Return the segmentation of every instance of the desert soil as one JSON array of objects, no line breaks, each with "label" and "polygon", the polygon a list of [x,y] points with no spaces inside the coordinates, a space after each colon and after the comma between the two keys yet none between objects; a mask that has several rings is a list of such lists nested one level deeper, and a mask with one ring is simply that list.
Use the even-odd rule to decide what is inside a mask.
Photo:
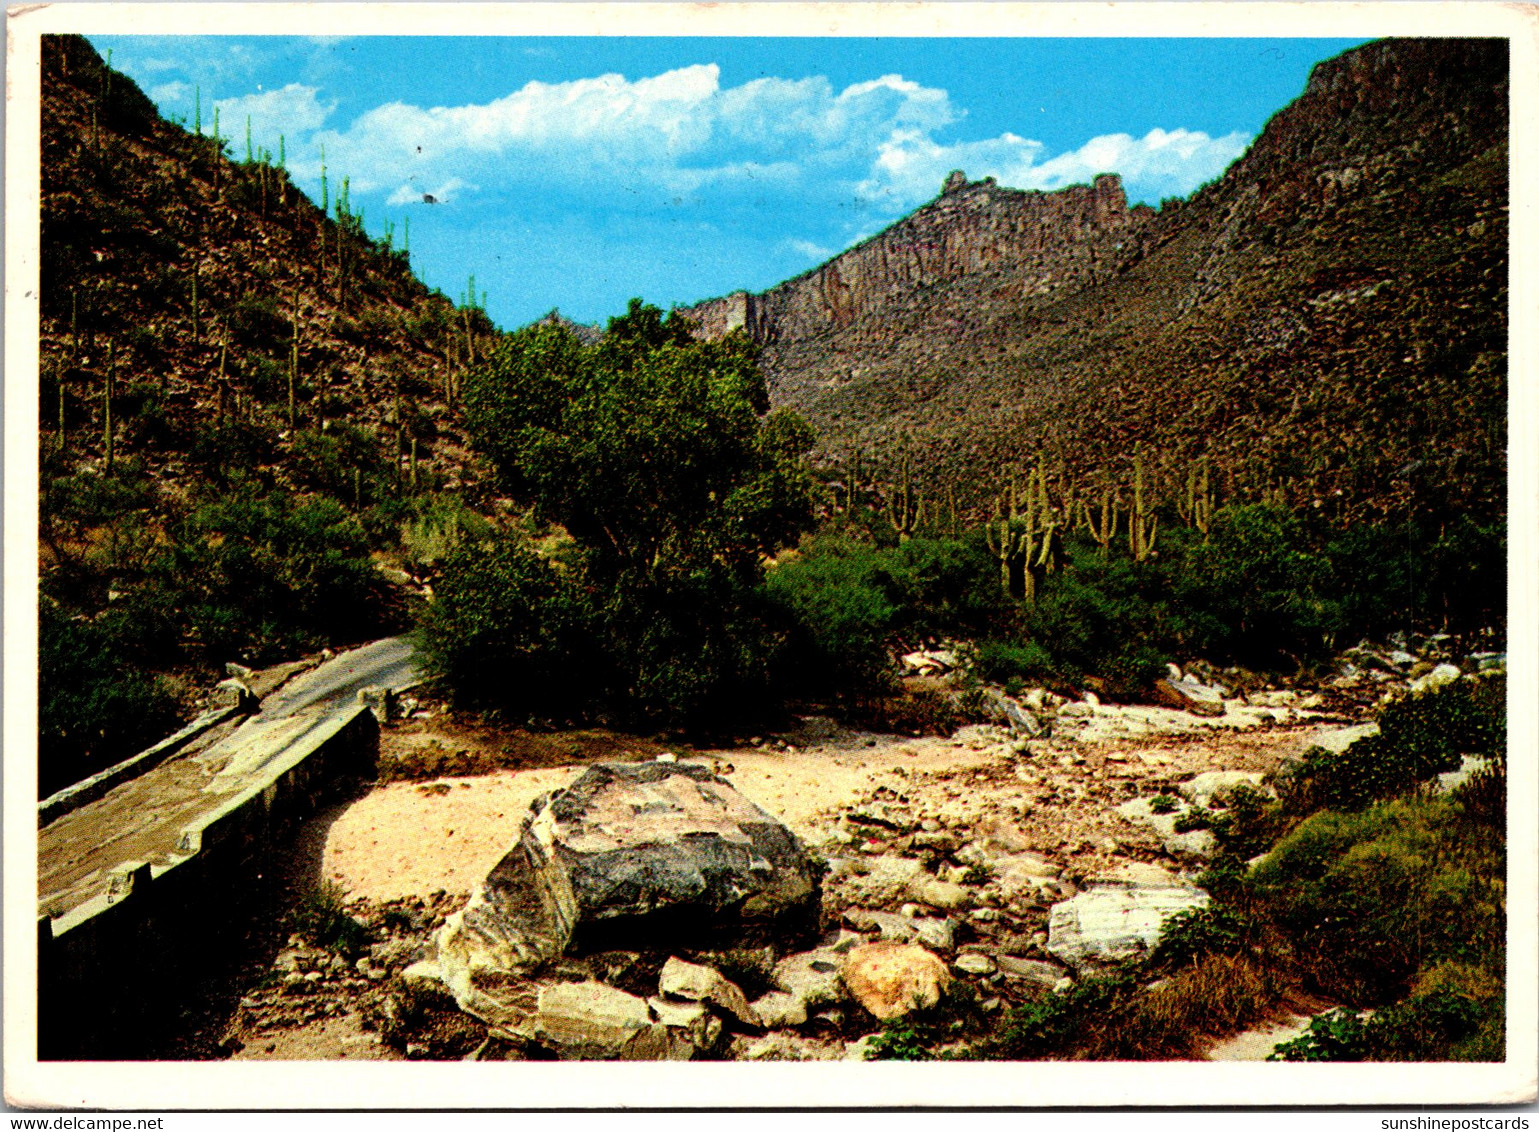
[{"label": "desert soil", "polygon": [[[706,764],[828,857],[899,852],[893,834],[844,821],[850,809],[872,801],[893,801],[920,818],[964,835],[1001,836],[1051,859],[1074,883],[1117,865],[1141,860],[1189,871],[1194,863],[1169,859],[1153,831],[1133,825],[1114,811],[1126,799],[1174,790],[1177,784],[1209,769],[1269,772],[1339,722],[1290,710],[1201,724],[1183,713],[1101,707],[1085,720],[1064,723],[1057,738],[1001,742],[998,729],[964,729],[952,737],[906,737],[847,730],[825,719],[809,716],[797,730],[742,748],[698,751],[601,731],[539,737],[478,727],[431,706],[383,732],[380,756],[381,783],[312,823],[299,848],[319,865],[318,875],[346,892],[349,910],[406,955],[461,905],[518,837],[521,822],[534,798],[567,783],[593,761],[642,761],[666,753]],[[346,969],[300,947],[285,962],[319,969],[309,977],[317,994],[295,998],[269,976],[244,997],[225,1047],[237,1058],[331,1059],[401,1057],[362,1021],[380,1003],[380,972]],[[1256,1033],[1214,1050],[1214,1056],[1246,1060],[1279,1039]],[[849,901],[833,882],[824,901],[835,917]],[[1045,908],[1038,923],[1018,923],[1022,932],[1045,928]]]}]

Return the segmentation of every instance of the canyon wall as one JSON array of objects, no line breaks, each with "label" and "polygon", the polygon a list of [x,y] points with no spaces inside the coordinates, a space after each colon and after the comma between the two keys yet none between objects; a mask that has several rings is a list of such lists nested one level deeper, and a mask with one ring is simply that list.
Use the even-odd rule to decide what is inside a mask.
[{"label": "canyon wall", "polygon": [[1064,285],[1088,283],[1117,259],[1126,230],[1154,212],[1141,205],[1130,210],[1118,175],[1099,175],[1090,186],[1077,185],[1051,192],[1015,190],[998,186],[992,178],[970,183],[959,171],[950,175],[939,197],[885,230],[813,270],[759,294],[737,292],[681,311],[697,322],[702,337],[717,337],[741,327],[761,344],[800,339],[844,329],[919,292],[972,275],[1002,276],[1007,296],[1022,298],[1045,293]]}]

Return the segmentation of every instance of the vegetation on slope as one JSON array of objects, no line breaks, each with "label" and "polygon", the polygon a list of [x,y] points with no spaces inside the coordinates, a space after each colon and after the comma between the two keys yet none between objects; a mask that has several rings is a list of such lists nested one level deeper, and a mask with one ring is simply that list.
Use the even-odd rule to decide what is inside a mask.
[{"label": "vegetation on slope", "polygon": [[46,794],[160,738],[185,707],[190,688],[233,660],[251,664],[304,649],[356,641],[404,623],[400,600],[375,565],[395,561],[424,573],[453,500],[489,504],[484,478],[465,447],[457,402],[464,369],[484,348],[493,328],[472,302],[460,309],[413,278],[405,251],[368,237],[348,201],[344,177],[325,211],[300,193],[270,153],[233,160],[224,140],[159,119],[148,99],[77,36],[43,39],[40,476],[40,789]]}]

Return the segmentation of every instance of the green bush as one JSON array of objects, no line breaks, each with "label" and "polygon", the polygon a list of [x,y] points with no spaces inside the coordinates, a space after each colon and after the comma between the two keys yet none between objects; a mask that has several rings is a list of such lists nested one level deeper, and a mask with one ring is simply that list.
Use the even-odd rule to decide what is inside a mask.
[{"label": "green bush", "polygon": [[765,585],[767,596],[792,625],[786,680],[790,690],[807,696],[871,695],[891,687],[891,654],[895,645],[979,632],[999,615],[1002,604],[977,548],[961,541],[914,538],[898,546],[885,548],[836,535],[825,535],[809,541],[796,556],[769,571]]},{"label": "green bush", "polygon": [[1240,953],[1251,942],[1255,929],[1248,919],[1233,910],[1218,904],[1211,904],[1206,907],[1188,910],[1177,914],[1164,923],[1157,946],[1148,961],[1151,966],[1169,969],[1183,967],[1207,955],[1232,955]]},{"label": "green bush", "polygon": [[512,718],[561,720],[578,716],[609,690],[614,674],[598,645],[599,631],[590,597],[567,570],[538,556],[519,532],[503,531],[484,541],[464,541],[447,555],[434,600],[423,610],[414,634],[424,670],[447,686],[457,705],[503,713]]},{"label": "green bush", "polygon": [[610,715],[699,728],[740,725],[767,709],[768,676],[781,641],[773,610],[758,592],[765,558],[792,540],[811,522],[811,482],[802,459],[812,440],[810,429],[791,413],[768,414],[768,395],[749,341],[739,334],[714,342],[696,341],[687,322],[636,301],[596,345],[586,346],[559,326],[533,326],[503,339],[492,359],[466,377],[465,402],[474,442],[491,458],[503,489],[570,533],[580,551],[571,564],[611,663],[600,701]]},{"label": "green bush", "polygon": [[1458,769],[1465,754],[1501,761],[1506,755],[1505,679],[1490,678],[1479,681],[1461,680],[1438,689],[1392,701],[1379,712],[1380,733],[1360,739],[1341,753],[1315,748],[1308,752],[1302,765],[1283,777],[1279,785],[1287,807],[1297,814],[1324,807],[1340,810],[1359,810],[1373,802],[1400,794],[1440,773]]},{"label": "green bush", "polygon": [[1104,555],[1078,538],[1069,540],[1067,566],[1044,579],[1038,587],[1035,604],[1024,612],[1024,638],[1051,657],[1049,665],[1019,674],[1057,684],[1079,686],[1089,678],[1099,682],[1099,690],[1115,698],[1137,698],[1163,673],[1170,658],[1165,648],[1172,637],[1165,582],[1158,562],[1135,563],[1120,553]]},{"label": "green bush", "polygon": [[188,630],[206,659],[217,662],[236,655],[260,660],[317,646],[358,640],[381,628],[383,584],[370,559],[361,526],[335,501],[317,498],[297,502],[282,491],[262,492],[248,483],[201,506],[174,528],[172,542],[154,570],[156,584],[175,594]]},{"label": "green bush", "polygon": [[1268,916],[1289,934],[1299,955],[1308,957],[1309,979],[1320,992],[1351,1004],[1376,1005],[1399,998],[1418,970],[1448,959],[1500,971],[1505,942],[1505,853],[1502,839],[1492,837],[1489,829],[1468,822],[1457,799],[1413,795],[1353,813],[1321,812],[1306,820],[1284,838],[1250,874],[1246,889]]},{"label": "green bush", "polygon": [[1305,1035],[1279,1045],[1268,1060],[1357,1062],[1368,1061],[1414,1062],[1437,1061],[1502,1061],[1505,1055],[1504,1005],[1500,982],[1481,970],[1456,963],[1443,963],[1427,974],[1411,997],[1366,1016],[1342,1007],[1314,1016]]},{"label": "green bush", "polygon": [[319,886],[306,892],[291,917],[293,930],[309,939],[311,943],[352,959],[364,953],[375,938],[366,926],[346,912],[344,902],[345,894],[341,887],[324,880]]},{"label": "green bush", "polygon": [[41,597],[39,607],[38,676],[39,794],[47,795],[157,742],[180,725],[181,703],[168,682],[124,661],[123,626],[116,621],[72,618],[48,597]]}]

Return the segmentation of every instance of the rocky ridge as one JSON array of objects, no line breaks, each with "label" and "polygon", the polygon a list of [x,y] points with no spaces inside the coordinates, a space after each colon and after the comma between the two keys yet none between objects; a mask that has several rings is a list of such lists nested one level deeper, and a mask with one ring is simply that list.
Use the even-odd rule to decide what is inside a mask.
[{"label": "rocky ridge", "polygon": [[1188,200],[1124,212],[1114,181],[1035,196],[1029,204],[985,183],[956,188],[867,243],[761,295],[735,295],[692,309],[712,333],[741,324],[760,344],[774,402],[807,414],[830,461],[862,449],[891,466],[900,447],[919,455],[917,477],[927,492],[958,482],[965,501],[986,502],[1007,472],[1050,458],[1076,476],[1127,481],[1134,441],[1144,441],[1154,477],[1180,483],[1186,461],[1208,456],[1225,499],[1282,488],[1288,501],[1352,515],[1450,505],[1483,516],[1501,512],[1505,435],[1507,57],[1502,40],[1381,40],[1319,64],[1300,98],[1276,115],[1239,162]]}]

